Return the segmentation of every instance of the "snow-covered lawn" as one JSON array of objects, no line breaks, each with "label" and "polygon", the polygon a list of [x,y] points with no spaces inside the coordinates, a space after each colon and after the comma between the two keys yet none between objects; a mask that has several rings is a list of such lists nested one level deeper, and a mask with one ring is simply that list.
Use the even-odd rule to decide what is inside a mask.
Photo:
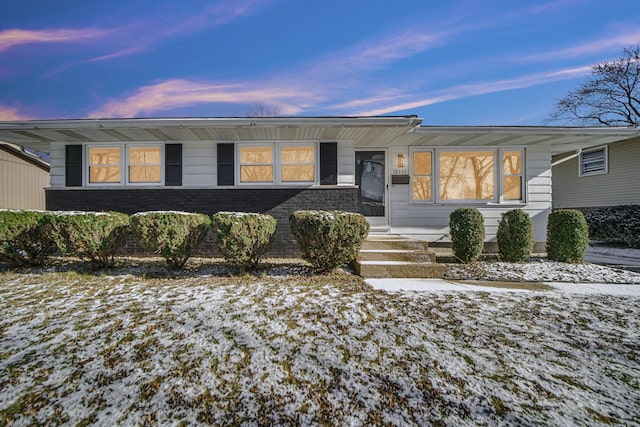
[{"label": "snow-covered lawn", "polygon": [[248,425],[451,425],[504,424],[549,425],[640,424],[640,297],[631,295],[583,294],[540,291],[522,292],[387,292],[373,289],[357,277],[344,273],[316,277],[290,274],[285,267],[257,276],[229,277],[215,274],[180,274],[170,278],[141,274],[113,274],[100,276],[67,272],[36,274],[0,273],[0,425],[62,424],[135,425],[243,424]]}]

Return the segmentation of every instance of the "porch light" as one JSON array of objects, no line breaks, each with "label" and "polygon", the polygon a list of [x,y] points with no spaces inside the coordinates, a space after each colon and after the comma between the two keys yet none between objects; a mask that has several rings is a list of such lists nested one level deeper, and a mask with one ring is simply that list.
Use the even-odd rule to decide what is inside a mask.
[{"label": "porch light", "polygon": [[399,168],[403,168],[406,166],[405,162],[405,158],[403,154],[398,154],[397,159],[397,167]]}]

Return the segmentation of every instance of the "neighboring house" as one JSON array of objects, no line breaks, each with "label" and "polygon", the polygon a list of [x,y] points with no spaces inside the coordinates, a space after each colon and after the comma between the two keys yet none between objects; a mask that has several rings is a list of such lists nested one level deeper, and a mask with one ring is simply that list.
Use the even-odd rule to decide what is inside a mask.
[{"label": "neighboring house", "polygon": [[450,242],[448,234],[449,213],[461,206],[477,207],[485,217],[487,244],[495,246],[497,225],[502,213],[517,208],[523,209],[532,216],[538,249],[542,249],[546,236],[547,217],[552,208],[551,158],[556,154],[638,137],[638,130],[603,128],[498,127],[424,127],[416,116],[395,117],[233,118],[173,119],[133,119],[0,122],[0,138],[51,153],[51,183],[46,192],[47,210],[114,210],[130,213],[152,210],[183,210],[210,214],[220,211],[254,211],[272,214],[279,220],[274,252],[294,252],[295,244],[288,230],[288,215],[298,209],[337,209],[362,212],[367,217],[374,233],[394,233],[442,244]]},{"label": "neighboring house", "polygon": [[576,152],[564,153],[553,157],[552,165],[553,177],[553,208],[576,208],[585,209],[610,206],[635,204],[640,206],[640,138],[635,138],[593,147],[585,148]]},{"label": "neighboring house", "polygon": [[0,141],[0,209],[45,209],[45,188],[49,186],[49,164],[38,157],[25,151],[19,146],[6,143]]}]

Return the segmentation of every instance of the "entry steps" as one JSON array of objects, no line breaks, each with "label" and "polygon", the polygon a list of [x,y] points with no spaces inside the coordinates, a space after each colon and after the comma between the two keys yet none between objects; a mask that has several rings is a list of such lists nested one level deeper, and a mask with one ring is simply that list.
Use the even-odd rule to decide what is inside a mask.
[{"label": "entry steps", "polygon": [[444,266],[436,262],[436,255],[428,250],[428,242],[419,240],[405,238],[398,235],[370,235],[364,241],[358,256],[353,264],[356,273],[365,278],[442,278],[444,273]]}]

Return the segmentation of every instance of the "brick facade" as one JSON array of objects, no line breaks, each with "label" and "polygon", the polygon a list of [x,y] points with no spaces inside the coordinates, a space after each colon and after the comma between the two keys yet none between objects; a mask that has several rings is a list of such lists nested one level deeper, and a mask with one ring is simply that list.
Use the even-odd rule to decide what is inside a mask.
[{"label": "brick facade", "polygon": [[[175,188],[153,189],[47,189],[46,194],[46,206],[48,210],[111,211],[117,211],[129,214],[146,211],[164,211],[168,210],[203,213],[209,215],[222,211],[267,213],[275,217],[279,223],[269,255],[276,256],[295,256],[300,253],[289,229],[288,218],[291,213],[298,210],[337,210],[357,212],[356,187],[313,187],[315,188],[285,189],[266,188],[262,189],[190,189]],[[212,239],[208,239],[200,250],[205,254],[213,254]],[[140,252],[130,241],[127,246],[130,252]]]}]

